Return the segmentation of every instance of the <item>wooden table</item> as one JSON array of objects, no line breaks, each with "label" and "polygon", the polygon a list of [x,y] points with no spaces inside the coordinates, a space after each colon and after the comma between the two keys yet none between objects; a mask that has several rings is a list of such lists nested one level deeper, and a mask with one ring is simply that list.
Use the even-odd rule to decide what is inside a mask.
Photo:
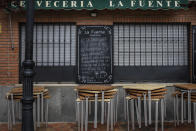
[{"label": "wooden table", "polygon": [[191,123],[191,92],[196,92],[196,84],[190,84],[192,83],[188,84],[179,84],[173,85],[177,88],[180,89],[181,93],[181,121],[183,124],[183,97],[184,93],[188,93],[188,105],[187,103],[188,107],[188,123]]},{"label": "wooden table", "polygon": [[[139,84],[135,85],[123,86],[124,89],[133,89],[137,90],[146,91],[148,92],[148,103],[149,107],[148,105],[149,111],[149,113],[148,111],[149,115],[149,124],[150,126],[152,122],[151,113],[151,93],[153,90],[162,89],[160,88],[165,88],[165,86],[160,84]],[[146,93],[144,96],[144,99],[146,99]]]}]

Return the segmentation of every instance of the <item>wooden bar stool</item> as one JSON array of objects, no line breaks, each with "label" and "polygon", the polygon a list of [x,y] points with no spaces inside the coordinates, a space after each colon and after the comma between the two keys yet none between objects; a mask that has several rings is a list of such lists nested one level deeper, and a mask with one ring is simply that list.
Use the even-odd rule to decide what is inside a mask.
[{"label": "wooden bar stool", "polygon": [[[80,131],[80,127],[79,125],[81,125],[81,130],[83,130],[83,120],[84,112],[84,108],[82,105],[81,113],[78,112],[79,110],[78,108],[80,107],[79,104],[83,105],[83,104],[85,100],[85,131],[87,131],[88,127],[88,110],[92,110],[88,107],[90,107],[90,104],[87,103],[91,102],[89,103],[93,102],[95,103],[94,120],[94,128],[97,128],[97,108],[98,102],[101,102],[101,124],[104,124],[104,110],[106,110],[105,105],[106,103],[108,106],[108,111],[107,126],[107,130],[109,130],[109,119],[111,123],[111,130],[113,130],[113,127],[117,117],[114,115],[117,115],[117,111],[115,108],[115,103],[114,105],[117,95],[117,89],[113,89],[116,87],[101,85],[83,85],[76,88],[77,93],[77,97],[76,101],[77,105],[77,113],[76,114],[77,122],[81,124],[78,124],[78,126]],[[81,119],[78,118],[82,117],[81,118]]]},{"label": "wooden bar stool", "polygon": [[[33,107],[34,124],[35,128],[40,126],[40,122],[44,122],[44,117],[45,119],[45,123],[47,127],[48,119],[48,100],[50,97],[48,93],[48,89],[46,89],[43,87],[34,87],[33,90],[33,96],[35,100]],[[18,88],[12,88],[6,95],[7,102],[8,108],[8,129],[11,130],[13,125],[16,123],[16,116],[18,116],[18,119],[21,120],[21,112],[22,106],[21,108],[22,91],[23,91],[21,87],[16,87]],[[47,106],[44,106],[44,102],[45,104]],[[44,112],[45,109],[45,114]],[[37,113],[37,117],[36,115]]]},{"label": "wooden bar stool", "polygon": [[[127,98],[126,96],[127,103],[126,101],[127,109],[127,113],[128,123],[128,131],[129,129],[129,101],[131,101],[131,108],[132,114],[134,111],[134,105],[135,103],[136,115],[139,127],[140,129],[141,127],[141,101],[143,101],[144,105],[144,119],[146,128],[148,126],[147,109],[147,100],[149,100],[148,91],[148,90],[130,89],[124,89],[126,90]],[[160,101],[161,106],[161,114],[162,130],[164,130],[164,123],[165,113],[165,101],[164,97],[166,93],[167,95],[167,89],[161,88],[159,89],[151,90],[150,101],[155,101],[156,108],[155,121],[155,130],[157,131],[158,129],[158,106],[160,100],[161,102]],[[132,128],[133,130],[135,129],[134,122],[134,114],[131,115],[132,124]],[[150,110],[149,112],[151,112]],[[151,115],[150,113],[149,115]]]}]

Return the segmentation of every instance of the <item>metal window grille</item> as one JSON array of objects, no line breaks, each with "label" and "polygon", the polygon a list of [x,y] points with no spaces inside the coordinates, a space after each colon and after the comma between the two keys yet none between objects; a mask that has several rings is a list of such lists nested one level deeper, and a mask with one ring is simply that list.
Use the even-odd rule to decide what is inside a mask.
[{"label": "metal window grille", "polygon": [[188,66],[188,47],[187,24],[115,24],[114,27],[114,66]]},{"label": "metal window grille", "polygon": [[[33,58],[35,62],[36,66],[42,67],[43,66],[75,66],[76,64],[76,27],[74,24],[62,23],[51,23],[53,24],[45,23],[35,23],[34,28],[33,50]],[[25,27],[24,23],[21,27],[21,64],[24,60],[25,48]]]}]

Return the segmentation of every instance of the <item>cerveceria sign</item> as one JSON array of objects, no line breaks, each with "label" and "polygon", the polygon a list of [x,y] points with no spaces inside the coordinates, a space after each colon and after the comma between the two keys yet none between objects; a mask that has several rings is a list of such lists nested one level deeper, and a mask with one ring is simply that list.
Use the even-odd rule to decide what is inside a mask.
[{"label": "cerveceria sign", "polygon": [[[185,8],[185,4],[186,6],[188,4],[188,0],[35,0],[35,8],[38,9],[90,9],[88,10],[95,9],[139,9],[170,9],[170,8],[174,9],[178,9]],[[26,3],[25,0],[19,2],[20,7],[26,7]],[[16,7],[14,0],[11,4],[12,9],[13,8],[17,8]]]}]

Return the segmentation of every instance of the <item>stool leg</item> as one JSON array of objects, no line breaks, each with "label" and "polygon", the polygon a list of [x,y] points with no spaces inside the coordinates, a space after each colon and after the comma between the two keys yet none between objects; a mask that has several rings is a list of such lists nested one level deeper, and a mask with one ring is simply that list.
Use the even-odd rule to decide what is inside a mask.
[{"label": "stool leg", "polygon": [[126,100],[127,104],[126,102],[127,106],[127,117],[128,127],[128,131],[130,130],[129,127],[129,103],[128,102],[129,100],[128,99]]},{"label": "stool leg", "polygon": [[136,116],[138,124],[139,126],[139,114],[137,102],[135,102],[136,112]]},{"label": "stool leg", "polygon": [[101,114],[101,124],[104,124],[104,91],[102,91],[102,96],[101,109],[102,107]]},{"label": "stool leg", "polygon": [[176,96],[174,96],[174,124],[176,127]]},{"label": "stool leg", "polygon": [[195,131],[196,131],[196,103],[192,103],[194,104],[194,123]]},{"label": "stool leg", "polygon": [[88,98],[86,98],[86,111],[85,116],[86,114],[85,119],[85,131],[89,130],[88,129]]},{"label": "stool leg", "polygon": [[83,99],[81,102],[81,131],[83,131],[83,127],[84,123],[83,124],[84,118],[84,110]]},{"label": "stool leg", "polygon": [[165,115],[164,109],[165,111],[164,105],[165,107],[164,103],[164,99],[161,99],[161,123],[162,131],[164,131],[164,113]]},{"label": "stool leg", "polygon": [[89,115],[91,115],[91,101],[89,101]]},{"label": "stool leg", "polygon": [[145,125],[147,128],[147,109],[146,98],[146,94],[144,94],[144,113]]},{"label": "stool leg", "polygon": [[110,108],[111,110],[111,130],[113,130],[113,99],[111,99],[111,104],[110,102],[111,106]]},{"label": "stool leg", "polygon": [[184,100],[183,99],[184,95],[183,97],[184,93],[182,91],[181,96],[181,123],[183,124],[184,123],[183,119],[184,121],[183,114],[183,108]]},{"label": "stool leg", "polygon": [[123,95],[124,105],[124,117],[126,121],[126,113],[127,115],[126,108],[126,93],[125,89],[123,93],[124,97]]},{"label": "stool leg", "polygon": [[43,106],[44,102],[43,93],[41,93],[40,97],[41,95],[41,122],[45,121],[44,120],[44,104]]},{"label": "stool leg", "polygon": [[37,126],[40,127],[40,95],[38,93],[37,98]]},{"label": "stool leg", "polygon": [[80,102],[78,100],[77,105],[77,110],[76,108],[77,112],[77,119],[78,127],[78,131],[80,131]]},{"label": "stool leg", "polygon": [[179,107],[178,109],[179,106],[178,95],[176,95],[176,113],[177,121],[177,125],[179,125],[179,109],[178,111]]},{"label": "stool leg", "polygon": [[47,106],[49,106],[48,103],[48,99],[45,99],[46,105],[46,111],[45,115],[46,121],[45,119],[46,123],[46,128],[48,125],[48,114],[49,110],[48,112],[49,107]]},{"label": "stool leg", "polygon": [[149,124],[150,126],[152,122],[151,117],[151,91],[148,91],[148,97],[149,109]]},{"label": "stool leg", "polygon": [[12,108],[12,113],[13,125],[15,125],[15,110],[14,105],[13,94],[11,94],[11,107],[12,105],[11,110]]},{"label": "stool leg", "polygon": [[155,131],[158,131],[158,102],[160,101],[156,101],[156,105],[155,118]]},{"label": "stool leg", "polygon": [[191,93],[189,89],[188,92],[188,123],[191,123]]},{"label": "stool leg", "polygon": [[186,116],[187,113],[186,110],[187,106],[186,105],[186,101],[184,99],[184,117],[185,121],[187,117],[186,118],[187,114]]},{"label": "stool leg", "polygon": [[131,102],[131,116],[132,126],[132,130],[135,130],[135,126],[134,117],[135,113],[134,112],[134,99],[132,99]]},{"label": "stool leg", "polygon": [[110,102],[108,102],[108,110],[107,114],[108,112],[107,117],[107,131],[109,131],[109,126],[110,114]]},{"label": "stool leg", "polygon": [[116,123],[118,119],[118,108],[119,96],[119,92],[117,90],[116,103]]},{"label": "stool leg", "polygon": [[164,116],[166,119],[167,115],[167,107],[166,109],[167,105],[166,102],[166,98],[164,96]]},{"label": "stool leg", "polygon": [[141,128],[141,100],[139,96],[138,99],[138,105],[139,117],[139,128]]},{"label": "stool leg", "polygon": [[36,129],[36,109],[35,102],[33,102],[33,116],[34,126],[35,131]]},{"label": "stool leg", "polygon": [[12,125],[11,118],[10,105],[9,99],[7,99],[8,113],[8,130],[12,130]]},{"label": "stool leg", "polygon": [[97,99],[98,95],[99,94],[95,94],[95,110],[94,114],[95,112],[94,117],[94,128],[97,128],[97,105],[98,99],[97,101],[98,97]]}]

